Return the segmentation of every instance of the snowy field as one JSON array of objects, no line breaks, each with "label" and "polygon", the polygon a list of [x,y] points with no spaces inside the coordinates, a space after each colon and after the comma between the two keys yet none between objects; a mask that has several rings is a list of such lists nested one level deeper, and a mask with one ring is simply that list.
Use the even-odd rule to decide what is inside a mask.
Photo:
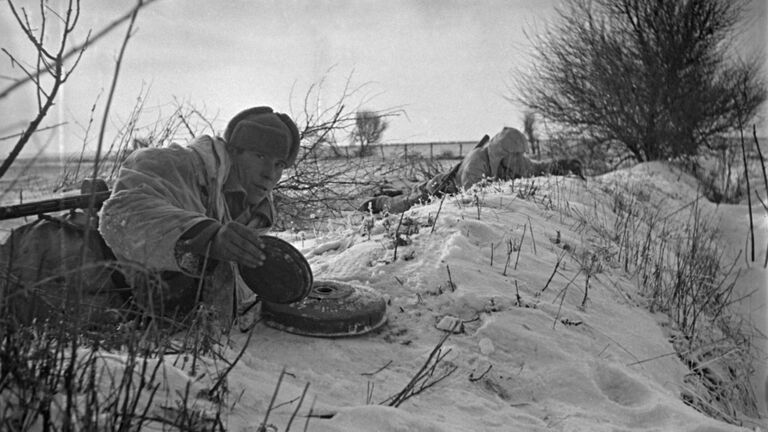
[{"label": "snowy field", "polygon": [[[574,178],[538,178],[526,184],[538,187],[533,197],[520,198],[521,184],[502,183],[411,209],[405,215],[398,231],[406,241],[395,250],[385,233],[395,231],[400,216],[378,217],[369,232],[361,231],[365,216],[352,213],[320,237],[311,232],[279,233],[307,256],[316,280],[334,280],[370,287],[388,299],[388,323],[372,333],[352,338],[309,338],[279,331],[258,322],[243,356],[229,375],[229,397],[222,419],[229,431],[302,430],[321,431],[714,431],[767,430],[759,419],[743,419],[743,429],[708,417],[682,402],[688,370],[677,356],[668,336],[675,331],[666,315],[649,313],[637,284],[616,261],[606,260],[591,279],[586,303],[584,299],[585,278],[576,259],[585,251],[611,250],[614,246],[583,223],[591,209],[604,209],[589,217],[612,218],[604,190],[628,184],[649,203],[662,206],[670,214],[696,199],[696,185],[691,178],[656,162],[582,181]],[[755,211],[757,262],[740,261],[739,293],[755,293],[741,302],[742,312],[765,332],[765,272],[762,268],[768,229],[765,212]],[[711,221],[719,221],[724,249],[732,257],[743,249],[748,227],[745,205],[719,207],[702,201],[702,209]],[[447,377],[396,407],[380,404],[403,389],[455,322],[455,331],[443,343],[433,377]],[[172,407],[188,384],[193,394],[210,387],[211,372],[191,376],[173,366],[169,355],[162,370],[167,380],[155,403]],[[248,335],[236,332],[229,352],[234,359]],[[286,370],[264,428],[260,430],[282,371]],[[119,369],[120,355],[105,355],[105,363]],[[210,402],[199,400],[200,410],[212,409]],[[309,388],[298,410],[297,405],[307,383]],[[755,382],[765,382],[764,366]],[[764,399],[764,388],[756,384],[755,391]],[[557,273],[552,277],[558,258],[563,257]]]}]

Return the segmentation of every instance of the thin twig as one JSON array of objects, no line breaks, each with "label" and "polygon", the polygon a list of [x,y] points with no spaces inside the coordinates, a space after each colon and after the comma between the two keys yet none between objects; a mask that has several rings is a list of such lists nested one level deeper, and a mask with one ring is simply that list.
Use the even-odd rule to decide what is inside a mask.
[{"label": "thin twig", "polygon": [[759,195],[758,191],[756,189],[755,191],[755,195],[758,200],[764,209],[768,212],[768,204],[766,204]]},{"label": "thin twig", "polygon": [[429,381],[432,377],[437,367],[444,358],[450,351],[450,349],[443,353],[442,347],[453,331],[461,323],[457,321],[454,325],[454,328],[443,336],[430,353],[427,359],[402,390],[398,393],[384,400],[381,404],[386,404],[389,406],[397,407],[408,399],[420,393],[436,384],[451,375],[457,369],[457,365],[452,367],[442,375]]},{"label": "thin twig", "polygon": [[471,372],[469,379],[470,382],[475,382],[480,380],[492,369],[493,365],[491,364],[489,364],[488,368],[480,375],[477,377],[473,377],[473,375]]},{"label": "thin twig", "polygon": [[761,150],[756,132],[756,127],[753,123],[753,138],[755,143],[755,147],[758,153],[759,158],[761,163],[762,172],[764,180],[764,184],[766,188],[766,191],[768,191],[768,175],[766,172],[765,161]]},{"label": "thin twig", "polygon": [[578,276],[581,273],[582,269],[579,269],[573,277],[564,287],[558,294],[553,301],[557,299],[557,297],[561,297],[557,313],[553,323],[553,330],[554,330],[558,321],[562,307],[564,301],[567,294],[567,290],[568,288]]},{"label": "thin twig", "polygon": [[668,353],[659,355],[649,358],[633,362],[626,365],[627,366],[632,366],[652,361],[662,358],[671,356],[679,354],[676,352],[678,351],[674,351]]},{"label": "thin twig", "polygon": [[584,297],[583,298],[581,304],[581,308],[585,310],[588,299],[589,283],[591,273],[591,269],[589,269],[585,271],[586,276]]},{"label": "thin twig", "polygon": [[514,247],[513,242],[511,236],[507,241],[507,250],[506,259],[504,267],[502,274],[504,276],[506,276],[508,267],[509,264],[511,259],[511,255],[514,250]]},{"label": "thin twig", "polygon": [[278,378],[277,383],[268,407],[263,420],[260,427],[260,430],[266,430],[267,421],[275,402],[283,378],[286,373],[285,367],[284,366]]},{"label": "thin twig", "polygon": [[740,126],[740,134],[742,151],[745,174],[746,185],[747,191],[748,208],[749,216],[749,222],[751,245],[751,261],[754,262],[755,258],[754,231],[753,218],[752,212],[751,197],[751,191],[750,187],[748,167],[747,162],[745,145],[743,133],[743,130]]},{"label": "thin twig", "polygon": [[438,219],[443,203],[447,194],[443,194],[441,198],[434,222],[430,231],[430,235],[433,233],[437,224]]},{"label": "thin twig", "polygon": [[492,240],[491,242],[491,249],[490,262],[490,266],[493,267],[494,251],[494,244]]},{"label": "thin twig", "polygon": [[390,366],[393,362],[394,361],[390,360],[388,362],[373,372],[365,372],[360,374],[360,375],[365,376],[372,376],[377,374],[385,369]]},{"label": "thin twig", "polygon": [[449,287],[451,290],[451,292],[454,292],[456,288],[456,286],[452,280],[452,278],[449,266],[447,263],[446,266],[448,277],[449,283]]},{"label": "thin twig", "polygon": [[314,396],[313,399],[309,412],[306,417],[306,419],[303,431],[307,432],[310,419],[312,418],[314,412],[314,408],[317,396]]},{"label": "thin twig", "polygon": [[[137,5],[133,11],[117,58],[108,96],[105,106],[93,164],[93,168],[92,179],[98,178],[101,153],[103,146],[103,141],[108,117],[118,80],[124,56],[127,46],[132,34],[137,15],[143,4],[143,0],[138,0]],[[96,188],[95,187],[91,190],[88,208],[86,213],[85,230],[83,242],[80,252],[80,266],[84,264],[88,246],[90,242],[94,213],[95,204]],[[76,286],[80,287],[82,282],[82,273],[79,272]]]},{"label": "thin twig", "polygon": [[375,383],[369,380],[366,385],[366,405],[369,405],[373,399],[373,396],[375,387]]},{"label": "thin twig", "polygon": [[272,407],[272,410],[276,410],[284,406],[286,406],[292,404],[300,399],[300,396],[296,396],[295,398],[281,402]]},{"label": "thin twig", "polygon": [[528,220],[531,233],[533,247],[534,255],[537,255],[536,246],[536,244],[533,230],[532,223],[530,216],[528,216]]},{"label": "thin twig", "polygon": [[[44,127],[37,128],[33,133],[36,133],[56,128],[60,126],[66,125],[69,123],[67,122],[63,122]],[[0,136],[0,141],[3,141],[22,136],[23,132],[19,133],[18,133],[1,137]]]},{"label": "thin twig", "polygon": [[523,225],[524,229],[524,231],[519,244],[517,252],[515,264],[513,269],[516,271],[519,260],[520,255],[522,248],[522,244],[523,244],[526,232],[526,225]]},{"label": "thin twig", "polygon": [[[157,0],[145,0],[144,4],[136,6],[131,10],[106,26],[92,36],[89,35],[83,43],[73,47],[61,56],[62,62],[68,59],[74,55],[82,56],[82,53],[90,46],[124,22],[130,20],[136,9],[150,4]],[[0,99],[4,98],[17,88],[31,81],[36,82],[42,72],[48,72],[44,69],[38,71],[33,74],[29,75],[25,78],[18,80],[0,92]]]},{"label": "thin twig", "polygon": [[397,262],[397,251],[399,243],[399,230],[401,226],[405,211],[404,213],[403,211],[400,215],[399,221],[395,231],[394,240],[395,246],[394,244],[393,262]]},{"label": "thin twig", "polygon": [[558,259],[552,273],[546,283],[544,287],[540,290],[539,295],[543,294],[543,293],[547,288],[551,282],[553,278],[557,272],[559,266],[565,255],[564,251],[558,258]]},{"label": "thin twig", "polygon": [[610,347],[610,343],[609,343],[598,353],[597,357],[600,358],[601,355]]},{"label": "thin twig", "polygon": [[208,391],[209,397],[212,397],[217,389],[223,382],[231,371],[243,356],[249,344],[255,328],[257,326],[252,326],[244,344],[240,351],[234,360],[227,368],[224,373],[219,376],[214,386]]}]

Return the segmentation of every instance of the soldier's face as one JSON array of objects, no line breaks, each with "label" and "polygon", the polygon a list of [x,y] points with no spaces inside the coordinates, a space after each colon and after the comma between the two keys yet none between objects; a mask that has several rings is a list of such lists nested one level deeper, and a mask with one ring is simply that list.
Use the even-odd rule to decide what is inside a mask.
[{"label": "soldier's face", "polygon": [[288,142],[282,143],[271,143],[267,145],[256,145],[246,151],[236,152],[233,156],[234,169],[242,186],[245,190],[249,204],[259,204],[273,189],[282,176],[283,171],[286,167],[290,150]]}]

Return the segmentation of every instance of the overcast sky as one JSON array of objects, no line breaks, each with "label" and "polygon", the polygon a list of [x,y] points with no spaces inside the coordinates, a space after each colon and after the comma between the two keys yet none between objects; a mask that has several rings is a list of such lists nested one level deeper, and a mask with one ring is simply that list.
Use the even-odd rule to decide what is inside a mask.
[{"label": "overcast sky", "polygon": [[[509,102],[515,71],[526,67],[530,45],[524,32],[536,32],[554,17],[556,0],[338,0],[222,1],[200,0],[159,0],[140,12],[135,35],[129,42],[112,110],[112,123],[119,123],[128,116],[138,96],[147,91],[146,122],[172,113],[175,100],[193,104],[215,119],[215,125],[223,130],[226,120],[244,107],[267,104],[282,112],[300,109],[302,98],[311,85],[325,79],[320,102],[336,101],[348,77],[353,87],[363,86],[358,98],[350,98],[353,105],[365,99],[364,108],[379,110],[401,107],[406,114],[392,119],[383,139],[388,142],[474,140],[507,126],[522,127],[521,108]],[[62,93],[55,113],[44,124],[66,121],[47,151],[76,151],[80,148],[93,103],[98,103],[95,122],[99,123],[125,26],[90,49]],[[77,40],[82,41],[87,29],[98,30],[129,9],[133,2],[121,0],[82,0],[82,15]],[[35,113],[30,85],[1,101],[3,118],[0,122],[0,137],[18,132]],[[28,42],[20,35],[7,4],[0,5],[0,45],[13,54],[30,52]],[[743,44],[766,47],[766,0],[753,0]],[[19,76],[3,53],[0,87],[7,82],[5,76]],[[3,140],[0,149],[5,157],[15,140]],[[33,151],[47,141],[42,134],[29,149]]]}]

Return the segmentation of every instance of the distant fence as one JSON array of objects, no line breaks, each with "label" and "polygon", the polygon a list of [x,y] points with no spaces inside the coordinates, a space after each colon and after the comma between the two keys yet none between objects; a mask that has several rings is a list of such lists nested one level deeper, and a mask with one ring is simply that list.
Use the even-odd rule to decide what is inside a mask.
[{"label": "distant fence", "polygon": [[[379,157],[387,159],[402,157],[417,157],[429,159],[461,159],[474,148],[478,141],[442,141],[440,142],[409,143],[369,144],[366,156]],[[588,149],[591,143],[586,140],[574,139],[566,141],[543,139],[539,141],[539,154],[529,153],[529,157],[537,158],[562,157],[562,151],[581,152]],[[741,150],[741,139],[732,137],[714,137],[710,144],[712,149],[701,148],[703,152],[726,148],[740,154]],[[339,146],[335,157],[358,157],[360,153],[360,146]],[[744,142],[748,158],[757,158],[756,144],[751,136],[745,136]],[[609,148],[616,150],[627,151],[618,144]],[[765,136],[757,140],[762,144],[768,140]],[[534,148],[530,148],[531,153]]]},{"label": "distant fence", "polygon": [[[367,156],[378,156],[383,158],[408,157],[419,157],[431,159],[451,159],[462,158],[478,143],[473,141],[452,141],[448,142],[406,143],[377,144],[368,145]],[[341,154],[337,155],[350,158],[360,156],[360,146],[341,146],[336,149]]]},{"label": "distant fence", "polygon": [[[443,159],[461,159],[468,153],[478,144],[479,141],[449,141],[414,143],[402,143],[372,144],[368,146],[365,156],[387,159],[402,157],[408,158]],[[342,157],[351,158],[360,156],[360,146],[351,145],[349,146],[338,146],[333,150],[328,148],[322,150],[317,154],[323,157]],[[549,140],[541,140],[539,144],[541,148],[548,148],[549,144]]]}]

